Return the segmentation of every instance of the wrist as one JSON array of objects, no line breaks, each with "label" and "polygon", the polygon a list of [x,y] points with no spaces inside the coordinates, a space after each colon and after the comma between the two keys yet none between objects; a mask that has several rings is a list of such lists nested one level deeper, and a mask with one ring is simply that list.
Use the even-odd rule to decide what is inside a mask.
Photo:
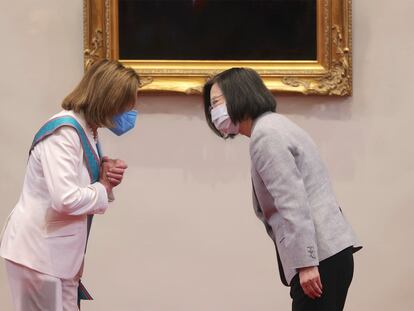
[{"label": "wrist", "polygon": [[112,188],[110,184],[109,183],[102,180],[98,181],[103,185],[106,191],[107,195],[108,195],[112,192]]},{"label": "wrist", "polygon": [[308,266],[306,267],[297,268],[297,269],[299,272],[304,271],[312,270],[313,269],[318,266]]}]

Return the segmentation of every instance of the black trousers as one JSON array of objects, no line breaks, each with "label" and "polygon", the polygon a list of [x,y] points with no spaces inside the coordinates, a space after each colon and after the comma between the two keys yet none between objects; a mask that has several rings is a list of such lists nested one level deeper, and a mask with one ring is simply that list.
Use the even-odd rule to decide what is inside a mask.
[{"label": "black trousers", "polygon": [[291,285],[290,295],[293,300],[292,303],[292,311],[338,311],[343,310],[348,290],[352,280],[354,271],[353,248],[350,247],[320,262],[319,271],[323,288],[323,292],[321,298],[312,299],[305,295],[305,294],[300,284],[298,273],[292,280]]}]

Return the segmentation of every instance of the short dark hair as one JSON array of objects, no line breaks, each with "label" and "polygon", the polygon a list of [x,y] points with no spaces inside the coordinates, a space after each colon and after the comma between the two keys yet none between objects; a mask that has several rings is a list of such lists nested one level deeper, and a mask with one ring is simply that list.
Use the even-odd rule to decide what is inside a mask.
[{"label": "short dark hair", "polygon": [[206,119],[209,126],[219,137],[224,137],[215,127],[211,119],[210,106],[210,94],[212,86],[216,83],[220,88],[226,101],[228,113],[232,122],[236,124],[248,118],[255,119],[264,113],[269,112],[275,112],[277,104],[273,95],[265,85],[258,73],[252,69],[248,68],[231,68],[220,73],[213,77],[205,83],[203,90],[204,107]]}]

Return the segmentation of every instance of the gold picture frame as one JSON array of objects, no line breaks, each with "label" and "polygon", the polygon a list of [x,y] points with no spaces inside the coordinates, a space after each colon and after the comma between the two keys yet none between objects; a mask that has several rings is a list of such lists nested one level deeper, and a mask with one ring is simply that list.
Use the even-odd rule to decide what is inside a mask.
[{"label": "gold picture frame", "polygon": [[[265,61],[261,60],[215,61],[173,60],[120,60],[125,65],[133,68],[142,76],[143,85],[142,90],[146,92],[175,92],[189,94],[200,94],[206,80],[213,75],[230,67],[250,67],[259,72],[268,88],[274,92],[343,96],[348,96],[352,94],[352,29],[351,21],[352,7],[352,0],[315,0],[317,9],[316,24],[316,60],[305,61],[301,60],[279,60]],[[118,0],[84,0],[83,6],[84,14],[84,64],[86,68],[98,59],[102,58],[119,60],[119,54]]]}]

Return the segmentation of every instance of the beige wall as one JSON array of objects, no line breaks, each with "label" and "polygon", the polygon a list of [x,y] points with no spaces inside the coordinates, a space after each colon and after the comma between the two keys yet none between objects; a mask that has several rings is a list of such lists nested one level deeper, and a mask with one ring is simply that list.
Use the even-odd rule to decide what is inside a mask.
[{"label": "beige wall", "polygon": [[[119,139],[102,129],[101,134],[107,154],[125,159],[130,165],[124,184],[117,190],[117,200],[107,215],[96,217],[86,265],[85,281],[92,288],[96,301],[84,304],[83,310],[214,311],[289,310],[288,290],[279,283],[273,245],[252,210],[249,171],[248,140],[242,137],[230,142],[223,142],[212,135],[205,126],[199,96],[142,96],[139,119],[135,131]],[[355,279],[350,290],[347,310],[414,310],[413,279],[414,164],[412,83],[414,44],[412,40],[414,1],[365,0],[354,2],[354,95],[349,98],[278,96],[279,111],[287,115],[304,128],[314,137],[329,168],[336,191],[345,212],[365,246],[364,250],[356,255]],[[4,221],[18,198],[24,174],[28,148],[34,133],[46,118],[57,111],[60,101],[82,76],[82,1],[52,0],[0,1],[0,27],[2,70],[0,78],[0,143],[1,147],[0,182],[0,223]],[[11,310],[4,265],[0,263],[0,310]]]}]

